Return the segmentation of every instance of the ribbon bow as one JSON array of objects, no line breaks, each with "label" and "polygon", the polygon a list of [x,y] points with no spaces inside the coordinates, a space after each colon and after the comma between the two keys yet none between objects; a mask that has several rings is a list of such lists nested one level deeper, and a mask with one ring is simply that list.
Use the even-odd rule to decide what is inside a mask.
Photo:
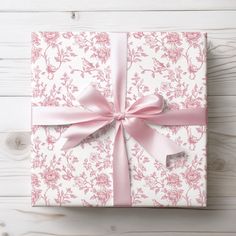
[{"label": "ribbon bow", "polygon": [[131,206],[131,191],[127,152],[124,137],[124,130],[133,138],[152,156],[165,165],[167,156],[174,155],[184,152],[184,150],[174,142],[165,136],[160,134],[150,127],[147,123],[158,125],[206,125],[206,108],[185,109],[174,111],[164,111],[164,101],[162,95],[151,95],[145,96],[137,100],[130,106],[126,108],[126,91],[127,37],[127,33],[110,33],[111,47],[111,57],[112,71],[113,89],[114,105],[112,106],[100,92],[90,85],[83,92],[79,98],[79,102],[84,107],[33,107],[32,114],[33,120],[32,125],[70,125],[63,135],[67,140],[62,149],[67,149],[77,146],[81,141],[101,128],[115,121],[115,132],[113,154],[113,180],[114,202],[114,206]]}]

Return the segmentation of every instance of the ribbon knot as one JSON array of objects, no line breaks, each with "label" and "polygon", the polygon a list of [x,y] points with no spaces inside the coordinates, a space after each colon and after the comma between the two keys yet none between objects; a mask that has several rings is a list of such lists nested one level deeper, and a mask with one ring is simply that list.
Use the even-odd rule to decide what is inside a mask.
[{"label": "ribbon knot", "polygon": [[125,119],[126,115],[124,112],[117,112],[113,113],[113,116],[115,120],[120,121]]},{"label": "ribbon knot", "polygon": [[75,107],[33,107],[32,114],[32,125],[70,125],[63,135],[67,140],[63,147],[64,150],[75,147],[83,140],[87,137],[106,125],[114,121],[118,121],[115,125],[113,156],[113,182],[114,206],[131,206],[131,192],[129,170],[128,159],[124,134],[124,130],[135,140],[154,158],[166,166],[166,156],[175,155],[185,151],[173,141],[150,127],[147,123],[158,125],[206,125],[206,108],[185,109],[174,111],[163,110],[164,106],[164,98],[160,95],[150,95],[142,97],[136,101],[128,108],[125,107],[126,91],[127,43],[127,33],[110,33],[111,45],[111,59],[112,77],[114,100],[114,109],[103,95],[92,86],[86,88],[79,98],[79,102],[85,108]]}]

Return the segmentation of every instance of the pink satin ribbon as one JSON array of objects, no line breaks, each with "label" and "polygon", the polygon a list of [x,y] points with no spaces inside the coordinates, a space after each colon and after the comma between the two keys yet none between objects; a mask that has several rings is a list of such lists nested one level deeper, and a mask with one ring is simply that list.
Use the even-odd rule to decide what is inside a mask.
[{"label": "pink satin ribbon", "polygon": [[165,165],[166,165],[166,158],[171,155],[175,155],[184,152],[184,149],[168,138],[160,134],[146,124],[149,123],[159,125],[206,125],[206,108],[185,109],[174,111],[164,111],[164,101],[162,95],[150,95],[140,98],[129,107],[126,107],[126,89],[127,55],[127,33],[110,33],[111,49],[111,63],[113,88],[114,106],[111,106],[103,95],[91,85],[85,89],[79,98],[79,102],[84,107],[32,107],[32,125],[70,125],[63,135],[67,140],[64,145],[63,149],[73,148],[90,135],[111,122],[115,121],[115,132],[113,154],[113,180],[114,202],[115,206],[131,206],[131,192],[129,170],[128,160],[124,135],[124,130],[133,138],[152,156]]}]

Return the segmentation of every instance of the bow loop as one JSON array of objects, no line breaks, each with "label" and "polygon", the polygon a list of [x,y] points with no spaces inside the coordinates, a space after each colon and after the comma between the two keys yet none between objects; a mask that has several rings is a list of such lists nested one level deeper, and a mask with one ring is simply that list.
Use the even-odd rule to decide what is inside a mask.
[{"label": "bow loop", "polygon": [[164,108],[164,100],[162,96],[161,95],[157,95],[151,94],[153,95],[148,95],[141,98],[134,102],[127,110],[130,116],[133,116],[141,118],[148,118],[148,117],[156,115],[162,112]]},{"label": "bow loop", "polygon": [[[110,104],[109,104],[107,100],[94,86],[90,85],[85,89],[84,89],[82,93],[79,98],[79,103],[87,109],[90,109],[91,111],[100,113],[104,116],[108,115],[108,116],[112,114],[112,108]],[[94,102],[95,101],[97,102]]]}]

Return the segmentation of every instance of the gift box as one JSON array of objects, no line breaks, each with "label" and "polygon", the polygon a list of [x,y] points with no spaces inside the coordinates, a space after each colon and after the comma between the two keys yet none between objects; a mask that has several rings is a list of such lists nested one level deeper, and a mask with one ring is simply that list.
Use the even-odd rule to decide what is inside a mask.
[{"label": "gift box", "polygon": [[206,123],[207,92],[206,87],[206,34],[201,32],[36,32],[32,36],[32,52],[31,56],[32,72],[32,163],[31,169],[32,199],[32,206],[143,207],[206,207],[206,144],[207,140]]}]

